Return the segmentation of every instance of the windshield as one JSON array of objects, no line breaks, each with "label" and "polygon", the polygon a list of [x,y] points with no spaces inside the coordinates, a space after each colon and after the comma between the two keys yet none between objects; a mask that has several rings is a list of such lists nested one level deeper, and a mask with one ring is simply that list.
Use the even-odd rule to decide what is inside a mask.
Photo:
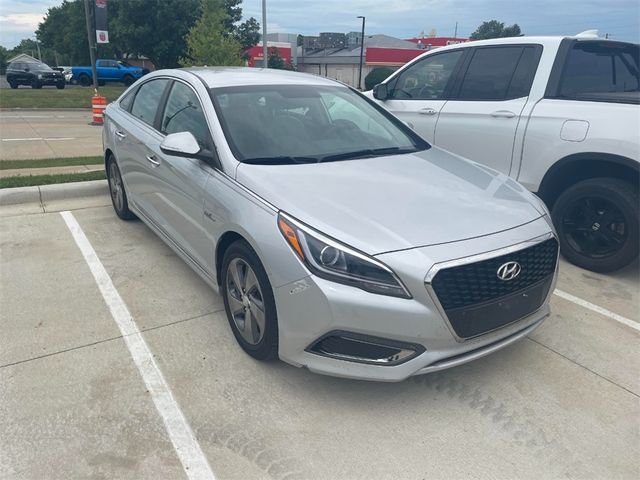
[{"label": "windshield", "polygon": [[49,66],[43,63],[33,63],[31,67],[32,70],[43,71],[53,71]]},{"label": "windshield", "polygon": [[397,120],[381,112],[358,94],[345,87],[329,87],[313,85],[262,85],[258,86],[229,87],[212,89],[212,96],[227,139],[237,159],[246,163],[304,163],[324,161],[333,161],[412,152],[429,148],[428,144],[412,133]]}]

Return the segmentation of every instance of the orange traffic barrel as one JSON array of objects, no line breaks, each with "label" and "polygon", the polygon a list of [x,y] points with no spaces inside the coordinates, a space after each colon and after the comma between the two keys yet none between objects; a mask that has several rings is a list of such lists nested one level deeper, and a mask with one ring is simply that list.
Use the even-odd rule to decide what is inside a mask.
[{"label": "orange traffic barrel", "polygon": [[96,94],[96,95],[92,97],[92,125],[103,125],[104,121],[104,109],[106,108],[107,102],[106,97],[102,96]]}]

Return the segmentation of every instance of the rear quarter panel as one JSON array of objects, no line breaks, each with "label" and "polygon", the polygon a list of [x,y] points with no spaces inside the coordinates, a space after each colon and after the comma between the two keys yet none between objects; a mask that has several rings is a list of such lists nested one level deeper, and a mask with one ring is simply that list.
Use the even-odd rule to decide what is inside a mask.
[{"label": "rear quarter panel", "polygon": [[517,177],[518,181],[531,191],[537,191],[544,176],[553,164],[569,155],[588,152],[614,154],[640,162],[640,109],[639,105],[552,99],[544,98],[535,105],[529,118],[522,150],[522,159]]}]

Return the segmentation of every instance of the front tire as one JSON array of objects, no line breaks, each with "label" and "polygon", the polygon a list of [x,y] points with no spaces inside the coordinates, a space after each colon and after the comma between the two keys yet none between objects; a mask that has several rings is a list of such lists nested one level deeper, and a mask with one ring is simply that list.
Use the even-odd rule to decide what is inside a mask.
[{"label": "front tire", "polygon": [[111,199],[113,207],[118,217],[124,220],[131,220],[136,218],[135,214],[129,210],[127,196],[118,165],[114,157],[110,156],[107,162],[106,171]]},{"label": "front tire", "polygon": [[559,236],[562,253],[568,261],[585,269],[602,273],[615,271],[628,265],[638,257],[640,238],[639,232],[640,212],[638,189],[628,182],[613,178],[596,178],[580,182],[570,187],[560,195],[553,206],[552,217]]},{"label": "front tire", "polygon": [[246,353],[256,359],[264,361],[278,358],[278,327],[276,306],[271,285],[265,270],[256,253],[246,241],[238,240],[227,249],[224,255],[222,269],[221,288],[226,314],[233,333],[237,341]]},{"label": "front tire", "polygon": [[19,85],[17,83],[13,82],[9,82],[10,88],[13,89],[17,89]]},{"label": "front tire", "polygon": [[60,90],[65,88],[65,83],[58,83],[56,86],[57,89],[61,89]]}]

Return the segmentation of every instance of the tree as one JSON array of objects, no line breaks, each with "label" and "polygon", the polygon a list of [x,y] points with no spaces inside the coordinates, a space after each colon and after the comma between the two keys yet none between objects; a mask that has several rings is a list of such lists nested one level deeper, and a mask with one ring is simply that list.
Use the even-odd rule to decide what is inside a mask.
[{"label": "tree", "polygon": [[242,0],[224,0],[224,8],[226,15],[224,23],[224,31],[230,34],[235,33],[236,24],[241,20],[242,16],[242,8],[241,6]]},{"label": "tree", "polygon": [[6,69],[7,63],[8,58],[10,58],[9,54],[9,50],[2,46],[0,46],[0,74],[4,74]]},{"label": "tree", "polygon": [[260,25],[255,18],[252,17],[236,27],[236,38],[244,50],[256,46],[260,40]]},{"label": "tree", "polygon": [[180,59],[180,65],[185,66],[193,66],[238,65],[243,65],[241,44],[232,36],[227,36],[225,28],[227,17],[223,3],[219,0],[203,0],[201,16],[187,34],[186,39],[187,49],[186,56]]},{"label": "tree", "polygon": [[470,36],[470,39],[475,40],[479,40],[495,38],[512,37],[522,35],[520,27],[516,24],[506,27],[503,22],[499,22],[496,20],[492,20],[483,22]]},{"label": "tree", "polygon": [[274,47],[270,47],[268,50],[268,68],[274,69],[289,70],[293,70],[293,66],[289,63],[284,60],[281,56],[278,49]]},{"label": "tree", "polygon": [[110,38],[122,53],[142,55],[150,59],[157,68],[172,68],[178,66],[179,59],[183,56],[186,49],[186,41],[185,37],[199,17],[202,10],[200,0],[121,0],[117,2],[109,2],[109,20]]},{"label": "tree", "polygon": [[[147,57],[159,68],[168,68],[176,66],[186,47],[184,38],[200,14],[201,0],[121,0],[109,2],[109,31],[110,43],[97,45],[99,58],[122,58],[124,54],[142,55]],[[89,54],[83,0],[64,0],[60,6],[49,8],[44,20],[39,26],[36,35],[43,45],[54,50],[63,58],[68,58],[70,64],[89,64]]]},{"label": "tree", "polygon": [[42,23],[39,24],[36,35],[42,46],[58,53],[61,63],[78,64],[89,64],[89,54],[84,12],[82,2],[78,0],[64,0],[61,5],[49,8]]}]

